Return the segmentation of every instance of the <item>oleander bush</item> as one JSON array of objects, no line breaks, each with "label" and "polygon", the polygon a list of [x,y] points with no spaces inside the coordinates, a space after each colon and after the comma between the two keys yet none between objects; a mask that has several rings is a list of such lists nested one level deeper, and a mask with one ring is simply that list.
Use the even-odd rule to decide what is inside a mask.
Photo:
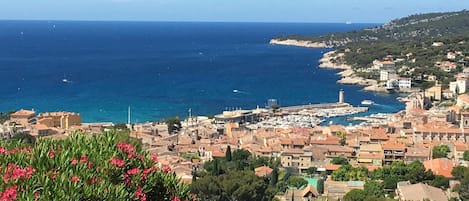
[{"label": "oleander bush", "polygon": [[157,154],[150,154],[137,148],[130,143],[120,140],[116,131],[94,135],[87,135],[79,133],[72,134],[69,138],[63,140],[41,139],[36,144],[30,145],[17,141],[0,141],[0,192],[0,200],[142,200],[190,200],[189,186],[180,182],[178,178],[171,173],[169,167],[158,167]]}]

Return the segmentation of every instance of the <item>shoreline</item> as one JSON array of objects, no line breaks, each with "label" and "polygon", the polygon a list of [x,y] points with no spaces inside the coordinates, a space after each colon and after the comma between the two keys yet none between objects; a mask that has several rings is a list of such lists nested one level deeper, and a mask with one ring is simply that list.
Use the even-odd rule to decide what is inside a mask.
[{"label": "shoreline", "polygon": [[277,45],[295,46],[299,47],[316,48],[332,48],[334,47],[326,44],[327,43],[319,42],[314,42],[303,40],[295,40],[291,39],[283,40],[275,39],[271,39],[268,44]]},{"label": "shoreline", "polygon": [[339,57],[343,56],[343,53],[336,56],[332,56],[337,52],[334,50],[325,53],[319,61],[320,63],[319,68],[329,69],[342,70],[336,74],[342,77],[336,82],[339,84],[356,85],[363,86],[363,90],[366,91],[384,93],[389,93],[385,88],[379,86],[379,84],[376,80],[368,79],[363,78],[356,75],[351,66],[346,64],[337,64],[330,61]]}]

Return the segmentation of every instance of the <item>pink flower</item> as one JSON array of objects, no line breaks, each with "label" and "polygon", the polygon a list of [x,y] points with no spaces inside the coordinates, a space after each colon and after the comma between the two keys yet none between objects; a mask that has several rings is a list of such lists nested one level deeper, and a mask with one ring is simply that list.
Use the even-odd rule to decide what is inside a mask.
[{"label": "pink flower", "polygon": [[132,183],[128,174],[124,174],[123,176],[123,180],[126,185],[130,186]]},{"label": "pink flower", "polygon": [[80,163],[86,163],[87,159],[87,156],[86,155],[82,155],[80,159]]},{"label": "pink flower", "polygon": [[170,172],[171,170],[171,169],[168,165],[164,165],[162,168],[163,172],[166,173]]},{"label": "pink flower", "polygon": [[146,201],[146,195],[147,194],[143,193],[143,189],[141,188],[139,188],[134,194],[136,198],[137,198],[141,201]]},{"label": "pink flower", "polygon": [[132,145],[124,142],[121,142],[117,144],[117,146],[120,150],[121,149],[122,152],[129,154],[133,154],[135,151]]},{"label": "pink flower", "polygon": [[129,175],[134,175],[138,173],[139,171],[139,169],[138,168],[134,168],[127,171],[128,176]]},{"label": "pink flower", "polygon": [[51,159],[55,157],[55,152],[51,149],[49,149],[48,153],[49,151],[49,158],[51,158]]},{"label": "pink flower", "polygon": [[156,163],[158,162],[158,154],[156,153],[151,153],[150,155],[152,159],[153,162]]},{"label": "pink flower", "polygon": [[110,163],[111,161],[111,164],[115,165],[115,166],[120,168],[124,166],[125,165],[125,161],[117,158],[118,157],[112,157]]},{"label": "pink flower", "polygon": [[88,164],[88,169],[91,169],[93,165],[93,162],[89,161]]},{"label": "pink flower", "polygon": [[80,178],[77,176],[72,176],[71,179],[72,182],[76,182],[80,181]]},{"label": "pink flower", "polygon": [[144,169],[142,172],[141,178],[144,182],[147,178],[148,174],[154,171],[154,167],[152,167],[150,168]]},{"label": "pink flower", "polygon": [[75,158],[72,158],[71,163],[73,165],[77,164],[78,162],[79,161]]},{"label": "pink flower", "polygon": [[0,146],[0,155],[2,155],[6,153],[6,149],[5,148]]},{"label": "pink flower", "polygon": [[35,169],[29,166],[23,169],[18,166],[14,164],[8,164],[7,167],[7,169],[4,175],[3,179],[5,183],[8,183],[10,179],[14,180],[19,179],[26,179],[30,178],[35,171]]},{"label": "pink flower", "polygon": [[8,188],[3,192],[1,192],[0,196],[0,200],[5,201],[16,200],[17,196],[17,191],[16,193],[17,187],[17,185],[13,185],[15,186],[12,186]]},{"label": "pink flower", "polygon": [[38,192],[35,192],[33,195],[34,198],[37,199],[41,196],[40,195]]},{"label": "pink flower", "polygon": [[173,201],[181,201],[179,197],[174,197],[170,200]]}]

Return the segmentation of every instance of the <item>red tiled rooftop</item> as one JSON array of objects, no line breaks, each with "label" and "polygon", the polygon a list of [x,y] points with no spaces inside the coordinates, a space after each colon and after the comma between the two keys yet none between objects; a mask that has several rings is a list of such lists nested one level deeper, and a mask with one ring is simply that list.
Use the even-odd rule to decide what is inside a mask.
[{"label": "red tiled rooftop", "polygon": [[444,176],[448,178],[452,178],[453,177],[451,173],[452,169],[456,166],[456,163],[446,158],[440,158],[438,159],[428,160],[424,162],[424,165],[427,170],[431,170],[434,174]]},{"label": "red tiled rooftop", "polygon": [[273,169],[271,169],[271,168],[264,165],[264,166],[259,167],[254,169],[255,174],[260,177],[266,176],[272,173]]}]

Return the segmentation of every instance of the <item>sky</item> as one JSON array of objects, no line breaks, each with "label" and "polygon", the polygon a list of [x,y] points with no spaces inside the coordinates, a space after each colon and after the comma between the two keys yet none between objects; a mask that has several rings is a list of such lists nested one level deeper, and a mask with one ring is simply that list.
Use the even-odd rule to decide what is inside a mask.
[{"label": "sky", "polygon": [[14,19],[29,20],[95,20],[152,21],[194,21],[237,22],[342,22],[383,23],[393,19],[419,13],[454,11],[469,9],[469,0],[0,0],[0,20],[10,20]]}]

